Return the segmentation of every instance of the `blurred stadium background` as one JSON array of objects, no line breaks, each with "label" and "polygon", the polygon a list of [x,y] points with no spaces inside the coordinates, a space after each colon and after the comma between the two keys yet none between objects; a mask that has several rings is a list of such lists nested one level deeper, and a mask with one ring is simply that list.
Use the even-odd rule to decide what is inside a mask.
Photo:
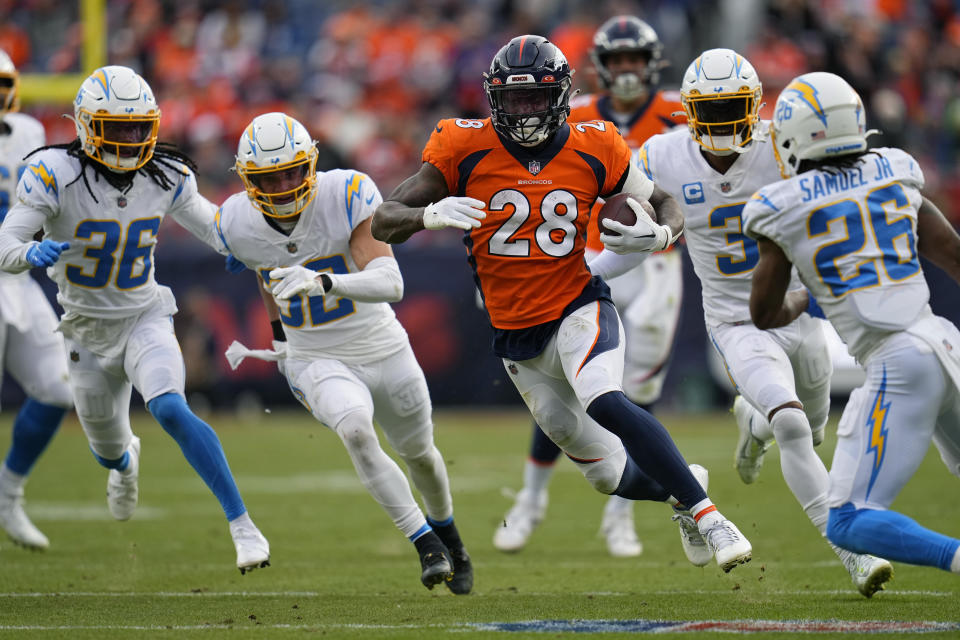
[{"label": "blurred stadium background", "polygon": [[[74,138],[70,102],[83,77],[102,63],[131,65],[148,79],[162,108],[161,139],[176,142],[198,161],[200,190],[217,203],[242,187],[230,169],[241,129],[257,114],[280,109],[297,117],[322,144],[321,168],[352,167],[370,174],[385,195],[419,166],[419,153],[434,122],[443,116],[486,117],[488,110],[480,79],[495,51],[510,38],[521,33],[543,33],[560,46],[576,69],[575,84],[583,93],[595,89],[595,78],[586,56],[595,28],[609,16],[631,12],[656,28],[670,64],[660,88],[675,89],[688,62],[704,48],[734,47],[755,65],[763,81],[767,115],[786,81],[808,70],[829,70],[845,76],[867,101],[869,125],[884,130],[873,144],[903,146],[922,163],[928,193],[956,224],[960,221],[960,5],[954,0],[394,0],[181,0],[0,0],[0,46],[10,54],[22,75],[23,110],[44,122],[51,144]],[[256,347],[269,345],[270,331],[251,273],[227,275],[221,259],[172,222],[163,231],[157,255],[157,280],[174,288],[181,309],[175,320],[188,368],[188,393],[195,409],[251,408],[295,402],[271,365],[248,361],[234,373],[221,354],[234,338]],[[490,335],[484,315],[475,306],[473,288],[458,232],[421,234],[396,249],[406,283],[406,298],[395,307],[427,375],[435,405],[519,405],[519,399],[488,348]],[[697,282],[687,261],[683,313],[663,405],[672,411],[699,411],[728,405],[731,397],[721,375],[712,374]],[[960,322],[960,297],[946,277],[928,265],[936,311]],[[7,381],[2,391],[3,407],[14,410],[23,396]]]}]

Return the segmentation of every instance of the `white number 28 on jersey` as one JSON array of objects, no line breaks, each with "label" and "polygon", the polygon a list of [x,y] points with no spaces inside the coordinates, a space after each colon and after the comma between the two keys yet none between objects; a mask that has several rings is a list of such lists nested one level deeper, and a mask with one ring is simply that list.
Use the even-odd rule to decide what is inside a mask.
[{"label": "white number 28 on jersey", "polygon": [[[539,209],[543,222],[538,225],[534,234],[535,242],[540,251],[552,257],[561,257],[569,254],[574,248],[577,231],[575,222],[578,216],[577,197],[566,190],[555,190],[546,194],[540,204]],[[513,237],[531,215],[531,205],[525,194],[516,189],[506,189],[493,194],[488,207],[489,211],[505,211],[509,205],[515,211],[494,233],[489,241],[488,250],[491,255],[518,257],[530,256],[530,240]]]}]

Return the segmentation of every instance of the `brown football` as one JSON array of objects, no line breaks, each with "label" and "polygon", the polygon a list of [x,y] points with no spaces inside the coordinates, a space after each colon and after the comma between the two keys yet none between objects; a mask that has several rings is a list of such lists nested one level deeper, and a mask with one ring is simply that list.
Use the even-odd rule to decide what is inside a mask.
[{"label": "brown football", "polygon": [[[620,193],[606,199],[603,205],[598,212],[596,221],[600,232],[609,235],[620,235],[616,232],[608,229],[602,224],[602,220],[606,218],[618,221],[625,225],[630,226],[636,223],[636,215],[633,210],[626,201],[632,194]],[[652,206],[648,201],[635,198],[654,221],[657,221],[657,216]]]}]

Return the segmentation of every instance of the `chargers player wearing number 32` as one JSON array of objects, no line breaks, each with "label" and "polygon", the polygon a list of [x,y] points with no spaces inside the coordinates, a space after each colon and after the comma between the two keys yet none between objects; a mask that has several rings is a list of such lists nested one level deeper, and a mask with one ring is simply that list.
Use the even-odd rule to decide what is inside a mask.
[{"label": "chargers player wearing number 32", "polygon": [[[303,125],[283,113],[266,113],[254,119],[240,138],[235,165],[246,191],[232,195],[217,214],[217,228],[235,260],[256,270],[263,299],[274,327],[274,352],[252,351],[235,342],[226,354],[234,368],[247,355],[277,359],[293,393],[309,412],[341,439],[363,484],[420,553],[421,581],[428,589],[443,581],[456,594],[468,594],[474,581],[471,563],[453,520],[453,505],[445,463],[433,440],[432,408],[424,375],[416,360],[405,332],[388,303],[401,300],[404,284],[390,246],[371,237],[370,217],[383,198],[368,176],[348,169],[316,173],[317,148]],[[419,508],[402,469],[380,447],[373,419],[405,463],[424,500],[427,516]]]},{"label": "chargers player wearing number 32", "polygon": [[[631,164],[631,150],[610,121],[567,124],[573,74],[562,52],[542,36],[527,35],[514,38],[495,55],[484,83],[493,117],[482,120],[451,119],[439,121],[423,152],[420,171],[403,182],[377,210],[373,220],[373,236],[395,244],[424,229],[462,228],[471,266],[493,328],[493,347],[540,427],[565,452],[596,490],[628,498],[670,502],[691,528],[681,531],[684,545],[694,545],[727,571],[751,558],[751,545],[730,521],[720,515],[663,426],[654,417],[628,400],[623,391],[624,332],[603,277],[624,272],[613,267],[635,266],[643,255],[669,247],[682,231],[682,216],[676,202]],[[606,248],[588,266],[584,258],[586,229],[595,200],[623,192],[652,202],[660,222],[656,222],[634,202],[638,215],[633,227],[605,219],[609,233],[600,234]]]},{"label": "chargers player wearing number 32", "polygon": [[[125,521],[132,516],[138,500],[140,441],[132,432],[128,415],[132,386],[136,387],[154,417],[179,445],[188,462],[216,496],[227,517],[241,572],[269,564],[269,545],[249,517],[215,431],[192,413],[184,398],[184,362],[171,322],[177,307],[171,290],[155,282],[153,254],[162,220],[168,214],[203,241],[225,253],[213,227],[216,207],[198,193],[190,159],[172,146],[156,142],[161,112],[147,83],[130,68],[109,65],[97,70],[82,83],[73,107],[77,136],[71,143],[42,148],[30,156],[30,162],[18,185],[18,199],[0,229],[0,268],[17,274],[33,266],[45,267],[58,286],[58,300],[66,311],[58,327],[65,337],[70,383],[79,419],[98,463],[108,468],[107,503],[114,518]],[[41,228],[45,236],[41,243],[32,239]]]},{"label": "chargers player wearing number 32", "polygon": [[[688,120],[688,128],[650,138],[641,150],[640,161],[649,176],[684,203],[687,248],[702,286],[704,316],[708,333],[739,393],[733,406],[740,433],[735,462],[744,483],[756,480],[765,449],[774,438],[779,446],[783,478],[815,527],[824,535],[827,524],[828,471],[814,449],[828,417],[831,362],[822,330],[822,321],[805,314],[777,331],[762,331],[751,323],[749,304],[751,282],[757,261],[757,243],[742,234],[740,213],[751,195],[759,188],[780,178],[772,148],[766,133],[768,123],[758,119],[762,90],[757,73],[747,60],[731,49],[706,50],[687,67],[681,87],[681,97]],[[890,563],[870,556],[861,556],[833,547],[860,592],[869,598],[891,577]],[[789,286],[803,289],[795,276]]]},{"label": "chargers player wearing number 32", "polygon": [[794,267],[854,357],[867,370],[866,382],[851,394],[838,426],[838,442],[830,470],[828,538],[836,545],[860,553],[877,554],[895,561],[935,567],[960,574],[960,540],[921,527],[917,522],[888,508],[921,463],[932,440],[950,473],[960,477],[960,332],[951,322],[933,314],[918,252],[960,283],[960,237],[936,206],[920,193],[925,180],[916,160],[899,148],[868,149],[865,111],[859,95],[839,75],[817,72],[798,76],[782,91],[775,106],[771,137],[785,181],[768,185],[755,194],[743,211],[746,233],[758,241],[759,255],[750,301],[751,314],[758,327],[777,327],[790,322],[810,303],[807,291],[787,291],[791,271]]},{"label": "chargers player wearing number 32", "polygon": [[[0,272],[0,360],[3,366],[23,388],[27,398],[14,420],[11,446],[0,468],[0,525],[16,543],[32,549],[48,548],[49,540],[28,518],[23,507],[24,485],[32,467],[57,431],[65,413],[72,405],[62,338],[55,333],[57,316],[38,283],[26,271],[16,274]],[[0,222],[6,216],[21,173],[26,169],[25,155],[46,143],[44,129],[40,123],[26,114],[15,113],[19,102],[19,75],[6,52],[0,51]]]}]

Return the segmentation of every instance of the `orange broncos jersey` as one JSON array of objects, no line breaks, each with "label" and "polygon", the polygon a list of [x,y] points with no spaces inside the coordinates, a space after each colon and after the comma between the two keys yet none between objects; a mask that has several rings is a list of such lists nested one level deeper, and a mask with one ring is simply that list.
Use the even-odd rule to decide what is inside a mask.
[{"label": "orange broncos jersey", "polygon": [[468,196],[485,202],[487,215],[480,227],[465,233],[464,242],[493,327],[502,330],[525,329],[561,318],[564,308],[580,296],[592,278],[585,262],[584,252],[589,213],[598,196],[613,194],[626,175],[632,152],[612,123],[600,121],[564,124],[547,147],[536,152],[500,138],[489,120],[441,119],[423,150],[422,159],[442,172],[451,195]]},{"label": "orange broncos jersey", "polygon": [[[675,126],[686,122],[678,91],[655,92],[650,101],[636,112],[629,121],[626,128],[620,130],[621,134],[631,149],[637,150],[652,136],[667,131]],[[571,102],[571,112],[568,118],[568,122],[578,122],[594,120],[613,120],[611,98],[603,93],[574,98]],[[596,225],[592,224],[588,228],[587,246],[590,251],[600,252],[603,246],[599,238],[600,233]],[[600,208],[598,203],[593,213]],[[674,116],[678,111],[680,115]]]}]

